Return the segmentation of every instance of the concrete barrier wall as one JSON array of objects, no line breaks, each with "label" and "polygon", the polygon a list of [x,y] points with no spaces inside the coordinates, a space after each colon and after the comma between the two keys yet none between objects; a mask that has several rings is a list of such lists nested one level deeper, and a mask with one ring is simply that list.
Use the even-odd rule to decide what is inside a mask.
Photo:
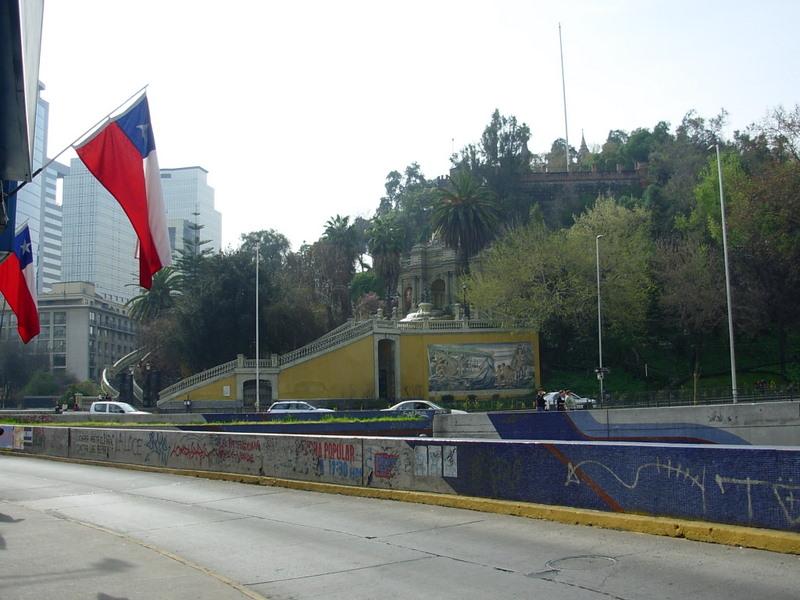
[{"label": "concrete barrier wall", "polygon": [[181,432],[162,430],[117,430],[41,427],[22,427],[24,435],[12,438],[25,440],[23,452],[170,468],[228,472],[386,489],[435,492],[610,511],[676,517],[800,532],[800,447],[773,447],[587,442],[503,441],[417,438],[385,438]]},{"label": "concrete barrier wall", "polygon": [[559,412],[520,411],[496,413],[474,413],[466,415],[438,415],[434,416],[433,437],[464,438],[548,440],[621,441],[761,445],[800,446],[800,402],[776,402],[769,403],[636,409],[582,410]]}]

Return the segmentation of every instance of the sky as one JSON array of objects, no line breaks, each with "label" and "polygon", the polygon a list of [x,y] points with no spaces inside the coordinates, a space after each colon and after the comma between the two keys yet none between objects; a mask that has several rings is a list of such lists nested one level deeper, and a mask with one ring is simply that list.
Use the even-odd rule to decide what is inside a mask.
[{"label": "sky", "polygon": [[[765,117],[776,106],[792,107],[800,101],[800,3],[793,0],[652,0],[527,0],[326,1],[206,0],[46,0],[39,76],[47,88],[41,94],[50,104],[48,151],[51,157],[145,84],[161,168],[200,166],[206,169],[222,219],[223,247],[236,248],[243,233],[271,228],[287,236],[294,249],[321,236],[326,221],[335,215],[371,218],[383,194],[386,175],[417,161],[427,178],[448,174],[450,153],[478,140],[494,109],[528,124],[532,132],[530,151],[542,153],[565,132],[558,28],[561,23],[570,145],[579,146],[582,130],[590,147],[604,143],[610,129],[651,128],[662,119],[676,126],[690,109],[707,118],[729,111],[727,135]],[[58,160],[68,163],[75,155],[71,148]]]}]

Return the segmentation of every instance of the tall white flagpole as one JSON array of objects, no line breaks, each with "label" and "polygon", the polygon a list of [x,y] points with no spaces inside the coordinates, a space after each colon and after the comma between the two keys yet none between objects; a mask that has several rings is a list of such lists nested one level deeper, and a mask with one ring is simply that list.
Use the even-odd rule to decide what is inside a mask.
[{"label": "tall white flagpole", "polygon": [[561,30],[561,26],[560,22],[558,26],[559,32],[559,40],[561,63],[562,85],[562,92],[564,107],[565,133],[566,170],[568,174],[570,170],[570,162],[569,147],[568,134],[567,111],[564,68],[563,50]]}]

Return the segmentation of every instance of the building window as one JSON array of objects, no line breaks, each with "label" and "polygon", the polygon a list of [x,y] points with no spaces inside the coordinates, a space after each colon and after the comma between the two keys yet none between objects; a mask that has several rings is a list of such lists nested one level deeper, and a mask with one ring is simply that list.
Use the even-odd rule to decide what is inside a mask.
[{"label": "building window", "polygon": [[53,364],[54,368],[64,368],[66,365],[66,356],[63,354],[53,354]]},{"label": "building window", "polygon": [[60,325],[66,324],[66,312],[54,312],[53,315],[53,323],[56,324],[62,324]]},{"label": "building window", "polygon": [[43,312],[41,313],[40,314],[40,325],[49,325],[50,323],[50,313],[48,312]]},{"label": "building window", "polygon": [[56,339],[64,339],[66,336],[66,328],[63,326],[54,326],[53,329],[53,338]]}]

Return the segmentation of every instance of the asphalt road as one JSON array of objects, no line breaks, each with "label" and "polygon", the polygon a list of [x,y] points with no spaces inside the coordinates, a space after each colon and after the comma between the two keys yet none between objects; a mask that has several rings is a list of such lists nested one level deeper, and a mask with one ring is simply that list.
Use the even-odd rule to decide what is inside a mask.
[{"label": "asphalt road", "polygon": [[292,490],[0,455],[0,599],[215,599],[242,598],[354,600],[369,599],[618,599],[797,599],[800,588],[800,557],[796,556],[448,508]]}]

